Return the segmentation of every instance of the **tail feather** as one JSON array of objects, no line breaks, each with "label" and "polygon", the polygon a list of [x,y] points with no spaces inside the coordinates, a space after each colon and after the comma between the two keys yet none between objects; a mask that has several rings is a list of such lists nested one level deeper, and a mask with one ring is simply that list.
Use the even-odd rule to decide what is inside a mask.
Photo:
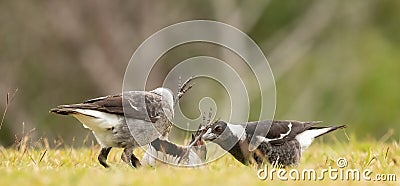
[{"label": "tail feather", "polygon": [[70,105],[60,105],[55,108],[50,109],[50,112],[52,113],[61,114],[59,115],[64,115],[77,114],[76,109],[82,108],[83,104],[72,104]]},{"label": "tail feather", "polygon": [[307,130],[312,130],[325,129],[329,129],[320,134],[315,136],[315,138],[319,137],[325,134],[329,133],[338,129],[346,128],[348,126],[344,125],[340,125],[338,126],[321,127],[311,127]]},{"label": "tail feather", "polygon": [[[304,125],[304,129],[305,131],[311,129],[309,128],[314,128],[314,126],[323,122],[324,121],[310,121],[308,122],[303,122]],[[317,128],[316,126],[315,128]]]},{"label": "tail feather", "polygon": [[310,146],[314,139],[318,137],[336,130],[341,128],[345,128],[347,126],[343,125],[338,126],[320,127],[315,127],[313,126],[309,128],[305,131],[297,135],[296,138],[300,144],[302,152]]}]

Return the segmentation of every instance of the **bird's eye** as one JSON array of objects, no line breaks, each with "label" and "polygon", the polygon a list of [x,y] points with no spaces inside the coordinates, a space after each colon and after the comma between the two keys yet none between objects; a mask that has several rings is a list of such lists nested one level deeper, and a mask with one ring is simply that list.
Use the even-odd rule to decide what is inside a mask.
[{"label": "bird's eye", "polygon": [[220,133],[219,134],[223,132],[223,130],[221,126],[216,126],[215,129],[214,129],[216,133]]}]

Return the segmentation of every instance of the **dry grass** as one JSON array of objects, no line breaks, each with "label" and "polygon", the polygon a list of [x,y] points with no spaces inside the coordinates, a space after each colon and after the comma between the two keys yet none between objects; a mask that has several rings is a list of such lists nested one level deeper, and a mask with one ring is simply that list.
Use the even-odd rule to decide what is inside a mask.
[{"label": "dry grass", "polygon": [[[116,149],[111,151],[108,162],[112,165],[112,169],[104,169],[97,161],[97,154],[100,148],[96,145],[83,148],[73,148],[62,145],[57,148],[50,149],[46,140],[33,143],[29,142],[29,134],[25,134],[13,148],[0,148],[0,185],[269,185],[273,184],[282,185],[308,185],[313,184],[318,185],[322,184],[331,185],[343,184],[350,185],[382,185],[399,183],[399,177],[396,182],[374,182],[358,181],[354,182],[340,181],[331,181],[327,178],[322,181],[281,181],[277,179],[260,181],[257,177],[257,170],[252,167],[247,167],[240,164],[229,155],[223,157],[201,168],[181,168],[169,166],[162,166],[155,168],[144,167],[137,169],[133,169],[124,164],[119,157],[123,151]],[[398,142],[360,141],[343,142],[336,140],[330,143],[324,143],[319,140],[308,149],[303,155],[300,166],[295,168],[299,170],[312,168],[319,170],[330,167],[337,168],[336,160],[341,157],[347,158],[349,164],[347,168],[356,168],[362,170],[367,168],[373,171],[372,176],[378,173],[394,174],[400,177],[400,148]],[[140,156],[143,152],[139,148],[135,153]]]},{"label": "dry grass", "polygon": [[15,89],[14,92],[11,93],[9,90],[8,93],[6,95],[6,100],[5,107],[0,123],[0,131],[2,127],[5,119],[5,117],[7,113],[9,106],[12,102],[13,101],[15,96],[18,91],[18,89]]}]

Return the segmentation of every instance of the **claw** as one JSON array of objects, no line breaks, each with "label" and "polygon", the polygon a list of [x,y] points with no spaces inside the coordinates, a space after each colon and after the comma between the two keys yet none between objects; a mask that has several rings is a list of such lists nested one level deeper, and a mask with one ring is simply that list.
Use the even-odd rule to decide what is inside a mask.
[{"label": "claw", "polygon": [[140,166],[141,166],[140,160],[132,153],[133,149],[131,148],[125,148],[121,156],[121,158],[124,162],[133,167],[136,168]]},{"label": "claw", "polygon": [[189,90],[195,85],[194,83],[190,85],[189,84],[191,81],[198,77],[199,76],[192,76],[181,85],[178,91],[177,100],[178,100]]}]

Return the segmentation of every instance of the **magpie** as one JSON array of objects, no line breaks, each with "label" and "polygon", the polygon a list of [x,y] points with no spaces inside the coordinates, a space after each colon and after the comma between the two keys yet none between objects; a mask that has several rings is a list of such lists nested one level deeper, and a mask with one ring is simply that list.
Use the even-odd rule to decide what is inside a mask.
[{"label": "magpie", "polygon": [[[317,121],[309,122],[305,122],[289,120],[266,120],[264,121],[247,122],[246,124],[240,124],[236,125],[222,121],[216,121],[203,130],[202,139],[216,143],[222,148],[230,153],[233,157],[244,165],[254,164],[261,166],[266,160],[273,165],[288,166],[292,166],[297,165],[300,160],[301,154],[310,146],[314,139],[325,134],[341,128],[345,128],[345,125],[336,126],[318,127],[314,125],[321,123]],[[254,151],[250,151],[249,148],[250,140],[254,137],[259,142],[258,145]],[[256,133],[256,127],[264,132],[265,135],[259,135]]]},{"label": "magpie", "polygon": [[153,141],[148,145],[147,144],[147,149],[142,159],[142,164],[154,167],[156,164],[156,162],[165,163],[174,165],[185,166],[197,166],[204,162],[206,158],[206,147],[204,142],[198,136],[197,140],[192,134],[192,140],[188,146],[181,146],[167,140],[161,139],[157,139]]},{"label": "magpie", "polygon": [[179,100],[193,85],[188,84],[197,77],[191,77],[180,86],[176,98],[170,89],[161,87],[150,91],[129,91],[118,94],[91,99],[79,104],[61,105],[50,110],[50,112],[63,115],[71,115],[80,121],[84,127],[90,129],[98,142],[102,146],[98,158],[99,163],[107,169],[109,166],[106,161],[112,147],[125,148],[120,158],[129,165],[136,168],[141,165],[140,160],[132,153],[133,149],[139,146],[145,145],[158,138],[166,139],[172,125],[170,121],[174,115],[174,107]]},{"label": "magpie", "polygon": [[[134,167],[140,166],[140,160],[132,153],[133,149],[140,145],[132,135],[125,118],[123,104],[128,104],[135,109],[129,109],[130,112],[126,112],[126,117],[132,119],[130,122],[135,122],[140,125],[154,126],[163,136],[167,135],[172,124],[167,117],[173,117],[174,111],[173,112],[174,100],[172,91],[166,88],[158,88],[151,91],[130,91],[123,94],[130,99],[124,103],[122,94],[113,95],[91,99],[79,104],[61,105],[49,110],[54,113],[64,115],[71,115],[80,121],[84,127],[90,129],[93,133],[97,141],[101,146],[101,150],[98,156],[98,160],[102,166],[108,168],[109,166],[106,162],[109,153],[112,147],[124,148],[121,159],[128,164]],[[147,134],[145,130],[141,135],[146,137],[154,134]],[[146,106],[143,106],[142,100],[144,100]],[[142,136],[134,136],[139,138]]]}]

